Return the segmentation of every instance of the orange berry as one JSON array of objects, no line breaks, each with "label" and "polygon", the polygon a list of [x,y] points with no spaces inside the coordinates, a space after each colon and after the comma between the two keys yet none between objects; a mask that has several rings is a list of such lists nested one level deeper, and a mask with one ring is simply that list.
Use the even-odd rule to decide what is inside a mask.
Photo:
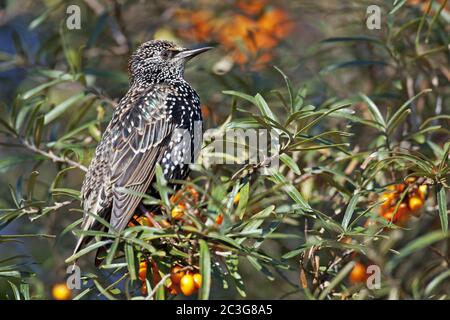
[{"label": "orange berry", "polygon": [[171,227],[170,221],[169,223],[166,219],[162,219],[160,222],[160,224],[163,228],[167,228]]},{"label": "orange berry", "polygon": [[344,237],[340,240],[339,241],[340,243],[349,244],[351,244],[353,239],[350,237]]},{"label": "orange berry", "polygon": [[152,221],[151,223],[150,219],[145,216],[143,216],[139,218],[138,221],[141,224],[139,225],[148,226],[150,227],[153,226]]},{"label": "orange berry", "polygon": [[191,194],[192,198],[195,201],[193,202],[198,202],[199,198],[199,194],[197,190],[192,186],[188,186],[187,189],[190,194]]},{"label": "orange berry", "polygon": [[181,280],[185,274],[185,272],[184,271],[180,271],[182,268],[179,266],[174,266],[171,271],[171,279],[172,283],[177,284],[179,284]]},{"label": "orange berry", "polygon": [[408,205],[411,211],[417,211],[422,207],[424,202],[423,201],[420,197],[416,196],[412,196],[414,197],[410,197],[408,201]]},{"label": "orange berry", "polygon": [[55,300],[70,300],[72,295],[72,293],[65,283],[56,283],[52,288],[52,295]]},{"label": "orange berry", "polygon": [[398,219],[402,219],[408,216],[410,210],[409,209],[406,203],[401,203],[398,209],[397,213]]},{"label": "orange berry", "polygon": [[390,191],[396,191],[396,185],[388,185],[386,189]]},{"label": "orange berry", "polygon": [[146,282],[144,282],[143,284],[142,282],[141,290],[141,294],[146,296],[148,293]]},{"label": "orange berry", "polygon": [[386,208],[390,206],[391,206],[392,201],[396,198],[396,194],[394,193],[390,192],[388,193],[383,193],[379,198],[380,201],[383,201],[381,205],[382,205],[382,207]]},{"label": "orange berry", "polygon": [[193,279],[194,283],[196,289],[199,289],[201,287],[202,283],[202,278],[201,274],[197,273],[193,275]]},{"label": "orange berry", "polygon": [[236,204],[240,201],[240,192],[238,192],[235,196],[233,200],[233,203]]},{"label": "orange berry", "polygon": [[397,184],[396,187],[396,191],[401,192],[403,192],[405,188],[405,184]]},{"label": "orange berry", "polygon": [[157,263],[154,261],[152,261],[152,266],[153,282],[155,285],[160,282],[162,278],[161,277]]},{"label": "orange berry", "polygon": [[185,296],[189,296],[193,294],[195,291],[195,285],[193,277],[191,274],[187,274],[183,276],[180,281],[180,287],[181,291]]},{"label": "orange berry", "polygon": [[393,206],[388,209],[383,215],[384,218],[395,223],[398,221],[400,224],[406,222],[408,219],[409,209],[406,203],[401,203],[396,213],[394,214],[396,206]]},{"label": "orange berry", "polygon": [[180,291],[180,289],[179,285],[175,284],[172,284],[169,288],[169,293],[172,295],[178,295]]},{"label": "orange berry", "polygon": [[405,180],[407,184],[411,184],[415,182],[416,181],[416,177],[409,177]]},{"label": "orange berry", "polygon": [[428,191],[428,189],[427,185],[420,185],[418,188],[418,193],[421,199],[424,200],[426,199]]},{"label": "orange berry", "polygon": [[361,263],[357,261],[349,275],[349,281],[354,284],[359,283],[365,282],[367,279],[366,267]]},{"label": "orange berry", "polygon": [[143,262],[140,262],[139,267],[138,278],[143,282],[145,282],[146,278],[147,270],[147,263],[145,261],[141,261]]},{"label": "orange berry", "polygon": [[176,220],[181,219],[184,215],[184,205],[180,204],[179,204],[172,209],[171,214],[172,218]]},{"label": "orange berry", "polygon": [[221,225],[223,221],[223,215],[220,213],[219,213],[216,218],[216,224]]}]

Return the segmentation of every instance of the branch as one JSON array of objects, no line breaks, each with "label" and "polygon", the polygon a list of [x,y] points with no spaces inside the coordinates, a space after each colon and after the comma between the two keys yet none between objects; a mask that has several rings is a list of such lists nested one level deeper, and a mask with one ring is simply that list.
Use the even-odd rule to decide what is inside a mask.
[{"label": "branch", "polygon": [[50,159],[54,162],[65,163],[77,168],[85,172],[87,172],[88,168],[83,165],[77,162],[65,157],[61,157],[56,155],[51,151],[45,151],[38,148],[34,145],[26,141],[22,141],[23,145],[30,150],[36,153],[44,156]]}]

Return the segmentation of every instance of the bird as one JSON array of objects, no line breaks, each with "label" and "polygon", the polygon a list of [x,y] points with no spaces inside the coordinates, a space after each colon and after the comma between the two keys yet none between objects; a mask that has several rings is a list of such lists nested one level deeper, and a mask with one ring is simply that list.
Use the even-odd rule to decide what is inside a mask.
[{"label": "bird", "polygon": [[[192,58],[213,48],[207,47],[188,49],[168,40],[150,40],[140,45],[130,57],[128,66],[129,82],[129,89],[119,101],[96,149],[81,187],[81,204],[84,212],[80,230],[104,230],[104,226],[95,217],[101,217],[110,223],[109,232],[124,230],[142,200],[143,194],[155,194],[154,186],[156,168],[159,163],[165,180],[184,180],[189,173],[189,163],[195,162],[202,139],[202,118],[199,95],[184,78],[185,63]],[[76,244],[73,255],[80,251],[93,237],[80,235]]]}]

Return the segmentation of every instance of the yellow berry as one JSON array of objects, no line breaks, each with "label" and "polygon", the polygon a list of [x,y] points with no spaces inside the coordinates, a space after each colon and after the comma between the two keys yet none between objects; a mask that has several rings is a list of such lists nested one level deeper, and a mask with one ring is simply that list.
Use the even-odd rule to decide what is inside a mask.
[{"label": "yellow berry", "polygon": [[65,283],[58,283],[54,285],[52,289],[52,295],[55,300],[70,300],[72,295],[71,290],[69,289]]},{"label": "yellow berry", "polygon": [[143,262],[140,262],[139,267],[138,278],[143,282],[145,282],[146,278],[147,270],[147,263],[145,261],[141,261]]},{"label": "yellow berry", "polygon": [[182,218],[184,214],[184,209],[185,209],[183,205],[179,204],[172,209],[171,214],[173,219],[177,220]]},{"label": "yellow berry", "polygon": [[238,192],[235,196],[233,200],[233,203],[236,204],[240,201],[240,192]]},{"label": "yellow berry", "polygon": [[194,284],[196,289],[199,289],[201,287],[202,283],[202,278],[201,274],[197,273],[193,275]]},{"label": "yellow berry", "polygon": [[409,199],[408,204],[409,208],[413,211],[416,211],[420,209],[423,205],[423,201],[420,197],[414,196],[410,198]]},{"label": "yellow berry", "polygon": [[183,276],[180,281],[180,288],[182,292],[185,296],[189,296],[193,294],[195,291],[195,285],[193,277],[191,274],[187,274]]},{"label": "yellow berry", "polygon": [[420,185],[418,188],[418,193],[421,199],[424,200],[426,199],[428,191],[428,189],[427,185]]},{"label": "yellow berry", "polygon": [[358,262],[357,262],[353,268],[349,276],[349,281],[354,284],[363,282],[367,280],[366,268],[362,263]]}]

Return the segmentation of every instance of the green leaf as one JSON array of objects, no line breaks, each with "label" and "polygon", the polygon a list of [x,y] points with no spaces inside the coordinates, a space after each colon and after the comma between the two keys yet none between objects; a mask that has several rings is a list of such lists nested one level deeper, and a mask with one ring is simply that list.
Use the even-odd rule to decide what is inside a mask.
[{"label": "green leaf", "polygon": [[20,293],[21,291],[23,298],[24,296],[24,300],[30,300],[30,285],[27,283],[21,283],[20,286]]},{"label": "green leaf", "polygon": [[239,194],[240,192],[239,202],[238,206],[235,212],[239,217],[242,221],[242,219],[245,213],[248,202],[249,196],[250,187],[250,183],[248,182],[240,189]]},{"label": "green leaf", "polygon": [[294,100],[294,109],[293,109],[295,112],[303,109],[304,104],[307,93],[307,88],[308,87],[304,86],[300,88],[299,89]]},{"label": "green leaf", "polygon": [[98,280],[94,279],[93,281],[95,285],[102,295],[103,294],[107,299],[112,300],[118,300],[115,297],[110,294],[110,292],[99,283]]},{"label": "green leaf", "polygon": [[44,156],[38,155],[18,155],[16,156],[11,156],[0,159],[0,171],[3,169],[13,166],[19,165],[19,164],[30,161],[34,161],[46,159]]},{"label": "green leaf", "polygon": [[389,125],[387,129],[387,135],[389,135],[402,123],[403,123],[406,118],[411,114],[411,110],[409,109],[405,110],[403,110],[394,120],[393,122],[389,121]]},{"label": "green leaf", "polygon": [[[80,191],[78,190],[67,188],[53,188],[51,191],[53,195],[65,195],[78,199],[80,198]],[[74,167],[69,167],[72,168]]]},{"label": "green leaf", "polygon": [[38,147],[39,147],[42,138],[42,134],[44,129],[44,117],[45,116],[41,115],[36,119],[34,134],[33,137],[35,146]]},{"label": "green leaf", "polygon": [[85,97],[86,93],[85,92],[81,92],[79,93],[74,95],[61,103],[53,108],[51,111],[46,114],[44,120],[44,124],[46,125],[50,123],[56,119],[69,109],[72,105],[80,100]]},{"label": "green leaf", "polygon": [[236,91],[230,90],[225,90],[227,91],[222,91],[223,95],[224,94],[235,96],[241,98],[250,102],[255,105],[256,105],[256,101],[254,97],[250,95]]},{"label": "green leaf", "polygon": [[17,300],[21,300],[20,292],[19,291],[16,285],[13,283],[9,281],[8,282],[10,285],[13,291],[15,299]]},{"label": "green leaf", "polygon": [[448,270],[444,272],[435,277],[426,287],[424,293],[425,296],[429,296],[439,285],[441,283],[446,279],[450,277],[450,270]]},{"label": "green leaf", "polygon": [[407,1],[408,0],[396,0],[395,2],[394,0],[394,5],[393,9],[389,12],[389,14],[393,14],[401,8]]},{"label": "green leaf", "polygon": [[333,37],[325,39],[320,42],[325,43],[344,42],[348,42],[363,41],[372,42],[382,44],[382,41],[378,38],[366,36],[354,36],[352,37]]},{"label": "green leaf", "polygon": [[450,154],[450,142],[446,142],[448,143],[445,143],[443,153],[441,157],[442,157],[442,159],[439,164],[438,171],[439,173],[443,173],[444,168],[448,166],[448,158]]},{"label": "green leaf", "polygon": [[370,111],[374,119],[382,128],[383,129],[385,129],[386,125],[385,121],[379,109],[376,105],[370,98],[363,94],[360,94],[360,95],[367,104]]},{"label": "green leaf", "polygon": [[275,66],[274,67],[282,76],[286,84],[290,100],[291,108],[292,112],[298,111],[296,110],[294,105],[295,101],[294,102],[293,88],[292,84],[290,80],[287,76],[282,70]]},{"label": "green leaf", "polygon": [[301,173],[300,169],[297,164],[290,156],[285,153],[284,152],[281,156],[280,154],[280,160],[290,168],[295,174],[300,175]]},{"label": "green leaf", "polygon": [[345,100],[332,105],[330,108],[303,127],[296,133],[296,136],[298,136],[303,132],[307,132],[309,128],[313,127],[316,124],[322,119],[331,114],[346,107],[347,107],[353,103],[346,101]]},{"label": "green leaf", "polygon": [[404,112],[409,106],[412,102],[422,95],[422,94],[427,93],[433,91],[430,89],[425,89],[416,95],[405,102],[390,118],[387,124],[387,128],[389,129],[394,125],[392,124],[398,123],[398,118],[400,118]]},{"label": "green leaf", "polygon": [[439,212],[439,216],[440,218],[442,231],[445,233],[448,231],[448,217],[447,208],[446,191],[445,187],[441,184],[436,188],[437,192],[436,197],[438,202]]},{"label": "green leaf", "polygon": [[312,208],[310,206],[300,193],[293,185],[289,183],[285,177],[280,173],[276,172],[272,174],[272,176],[273,180],[277,183],[283,184],[284,185],[284,189],[287,193],[296,203],[300,205],[300,207],[306,211],[312,212]]},{"label": "green leaf", "polygon": [[53,86],[62,82],[66,81],[67,80],[55,79],[37,86],[29,90],[22,94],[22,99],[26,100],[33,96],[49,87]]},{"label": "green leaf", "polygon": [[389,64],[383,61],[371,60],[353,60],[351,61],[346,61],[330,65],[320,70],[320,74],[326,74],[342,68],[356,67],[369,66],[388,66]]},{"label": "green leaf", "polygon": [[258,93],[255,97],[256,104],[260,110],[263,116],[264,115],[266,117],[275,121],[278,122],[278,120],[274,113],[272,112],[267,103],[262,96]]},{"label": "green leaf", "polygon": [[199,299],[204,300],[208,300],[210,292],[211,280],[211,259],[210,254],[207,243],[203,240],[199,240],[200,252],[200,271],[202,278],[202,283],[201,287],[199,291]]},{"label": "green leaf", "polygon": [[345,229],[343,230],[347,230],[349,224],[351,219],[357,203],[360,195],[360,193],[355,193],[350,200],[345,212],[342,222],[342,227]]},{"label": "green leaf", "polygon": [[84,248],[75,254],[71,256],[65,260],[65,263],[70,263],[74,261],[80,257],[90,252],[107,244],[111,241],[109,240],[105,240],[97,242],[96,242]]},{"label": "green leaf", "polygon": [[435,231],[424,235],[418,238],[407,244],[404,248],[400,250],[398,255],[391,259],[386,266],[387,272],[391,272],[396,265],[404,258],[412,254],[417,251],[429,246],[434,243],[442,240],[449,237],[449,233],[444,233],[441,231]]},{"label": "green leaf", "polygon": [[39,175],[39,172],[37,171],[33,171],[30,175],[29,180],[28,178],[27,192],[27,196],[28,200],[32,200],[34,191],[34,188],[37,176]]},{"label": "green leaf", "polygon": [[[116,254],[117,250],[120,240],[120,238],[116,238],[111,246],[108,251],[107,257],[105,261],[105,265],[110,265]],[[128,267],[128,264],[127,265]]]},{"label": "green leaf", "polygon": [[136,268],[135,260],[135,256],[133,246],[126,243],[124,246],[125,256],[127,264],[129,275],[130,273],[130,279],[133,281],[137,279]]}]

